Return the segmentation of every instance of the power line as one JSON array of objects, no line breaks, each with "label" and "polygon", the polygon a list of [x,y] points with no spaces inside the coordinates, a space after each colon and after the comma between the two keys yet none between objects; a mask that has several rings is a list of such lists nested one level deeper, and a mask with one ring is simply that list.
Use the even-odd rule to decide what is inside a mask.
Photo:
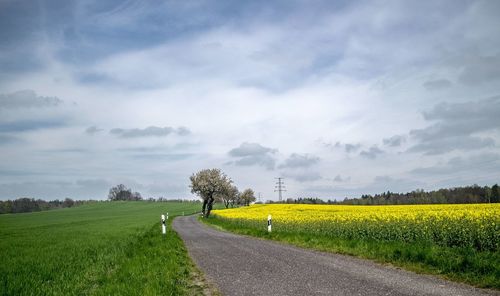
[{"label": "power line", "polygon": [[278,178],[274,178],[278,180],[276,183],[274,192],[278,192],[279,194],[279,201],[282,201],[282,192],[286,192],[286,188],[284,184],[283,178],[279,177]]}]

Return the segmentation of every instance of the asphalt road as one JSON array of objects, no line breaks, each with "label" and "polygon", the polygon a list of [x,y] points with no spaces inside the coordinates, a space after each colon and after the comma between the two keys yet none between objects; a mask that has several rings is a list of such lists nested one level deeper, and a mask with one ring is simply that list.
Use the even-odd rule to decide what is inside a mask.
[{"label": "asphalt road", "polygon": [[190,255],[209,280],[215,284],[223,295],[368,295],[372,296],[385,295],[451,295],[455,296],[490,295],[500,295],[497,291],[484,290],[442,280],[431,276],[421,275],[368,261],[347,256],[326,253],[303,249],[275,242],[242,236],[216,230],[198,222],[196,216],[176,217],[172,225],[185,242]]}]

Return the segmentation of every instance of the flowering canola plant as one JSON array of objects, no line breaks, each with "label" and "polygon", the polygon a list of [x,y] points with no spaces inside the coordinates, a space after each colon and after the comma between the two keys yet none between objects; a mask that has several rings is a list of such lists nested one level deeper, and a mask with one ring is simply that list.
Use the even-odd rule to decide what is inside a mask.
[{"label": "flowering canola plant", "polygon": [[287,204],[269,204],[214,211],[214,216],[227,222],[258,229],[265,229],[268,214],[272,214],[273,224],[273,231],[299,233],[304,233],[348,239],[368,239],[380,241],[399,241],[409,243],[427,243],[450,247],[471,247],[479,250],[500,251],[500,204],[398,205],[372,206],[344,205],[309,205]]}]

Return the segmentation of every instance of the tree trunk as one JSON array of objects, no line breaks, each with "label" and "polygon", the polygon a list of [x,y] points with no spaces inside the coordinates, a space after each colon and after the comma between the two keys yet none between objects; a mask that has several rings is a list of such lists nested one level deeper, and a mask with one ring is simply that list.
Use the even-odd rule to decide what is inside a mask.
[{"label": "tree trunk", "polygon": [[208,200],[207,211],[205,217],[208,218],[212,209],[212,205],[214,201],[214,198],[210,197]]}]

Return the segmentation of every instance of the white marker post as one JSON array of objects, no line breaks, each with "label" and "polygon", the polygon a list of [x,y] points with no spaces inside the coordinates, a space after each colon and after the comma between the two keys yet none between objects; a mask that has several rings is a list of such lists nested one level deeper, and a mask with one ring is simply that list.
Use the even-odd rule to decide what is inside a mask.
[{"label": "white marker post", "polygon": [[268,222],[267,220],[268,228],[268,232],[271,232],[272,228],[272,218],[270,214],[268,216]]},{"label": "white marker post", "polygon": [[[166,224],[165,215],[162,214],[161,216],[162,230],[162,234],[165,235],[166,233]],[[167,216],[168,218],[168,214],[167,212]]]}]

